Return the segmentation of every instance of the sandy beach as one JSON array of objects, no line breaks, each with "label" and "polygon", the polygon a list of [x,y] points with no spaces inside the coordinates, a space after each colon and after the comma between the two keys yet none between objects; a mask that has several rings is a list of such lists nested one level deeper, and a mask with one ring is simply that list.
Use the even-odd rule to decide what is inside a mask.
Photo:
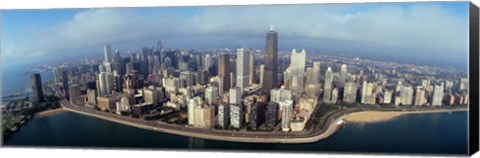
[{"label": "sandy beach", "polygon": [[344,115],[343,117],[346,122],[355,123],[372,123],[386,121],[390,120],[405,114],[418,114],[433,113],[448,112],[463,111],[467,111],[467,109],[447,109],[445,110],[430,110],[410,111],[368,111],[356,112]]},{"label": "sandy beach", "polygon": [[35,114],[34,118],[44,117],[47,116],[49,116],[59,113],[66,111],[62,108],[56,108],[58,109],[53,109],[40,112],[39,112]]}]

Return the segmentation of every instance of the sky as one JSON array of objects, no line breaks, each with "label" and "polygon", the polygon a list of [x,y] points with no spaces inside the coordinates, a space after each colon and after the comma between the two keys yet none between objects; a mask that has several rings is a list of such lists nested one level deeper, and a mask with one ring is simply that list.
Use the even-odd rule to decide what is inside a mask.
[{"label": "sky", "polygon": [[131,51],[135,52],[146,46],[153,46],[158,40],[162,40],[164,47],[171,48],[247,47],[265,49],[265,34],[273,24],[279,36],[279,49],[289,51],[294,48],[306,48],[307,52],[315,52],[333,54],[338,53],[363,57],[375,57],[424,64],[438,64],[466,68],[468,56],[468,2],[423,2],[421,3],[373,3],[351,4],[320,4],[236,6],[168,7],[146,8],[112,8],[76,9],[18,10],[1,10],[1,61],[3,66],[32,64],[72,57],[83,57],[88,54],[101,54],[105,44],[111,44],[113,49],[117,49],[122,52]]}]

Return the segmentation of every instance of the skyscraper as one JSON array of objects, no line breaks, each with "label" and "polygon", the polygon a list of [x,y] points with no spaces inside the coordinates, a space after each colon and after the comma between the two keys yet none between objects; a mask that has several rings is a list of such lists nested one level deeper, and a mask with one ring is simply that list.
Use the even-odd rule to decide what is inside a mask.
[{"label": "skyscraper", "polygon": [[111,94],[114,88],[114,82],[113,75],[114,74],[110,73],[101,72],[99,75],[99,94],[100,96],[105,95]]},{"label": "skyscraper", "polygon": [[442,101],[444,93],[444,88],[443,83],[440,85],[435,85],[433,93],[432,102],[431,104],[434,106],[440,106],[442,105]]},{"label": "skyscraper", "polygon": [[265,73],[264,72],[265,69],[263,68],[265,68],[263,64],[261,64],[259,68],[260,70],[259,69],[260,75],[259,79],[260,77],[260,86],[261,84],[263,88],[264,76]]},{"label": "skyscraper", "polygon": [[340,83],[342,87],[344,84],[345,84],[347,76],[347,65],[343,64],[342,63],[340,70]]},{"label": "skyscraper", "polygon": [[333,73],[331,69],[331,67],[328,67],[326,72],[325,73],[325,82],[324,87],[323,102],[326,103],[330,103],[331,99],[332,86],[333,78]]},{"label": "skyscraper", "polygon": [[264,70],[263,83],[262,88],[263,92],[268,94],[270,91],[278,85],[277,79],[277,75],[278,63],[277,65],[278,37],[277,32],[275,31],[273,25],[268,33],[267,31],[266,37],[265,54]]},{"label": "skyscraper", "polygon": [[265,117],[265,124],[270,127],[275,127],[278,119],[278,115],[279,105],[277,103],[273,102],[268,102],[266,106]]},{"label": "skyscraper", "polygon": [[237,53],[236,68],[237,69],[236,74],[236,86],[240,88],[241,91],[245,90],[243,89],[247,87],[248,87],[249,81],[249,56],[247,50],[243,48],[239,48],[241,49],[237,49]]},{"label": "skyscraper", "polygon": [[244,119],[244,115],[243,111],[244,108],[242,104],[231,104],[230,107],[230,124],[235,128],[239,129],[243,127]]},{"label": "skyscraper", "polygon": [[423,105],[425,102],[425,89],[421,86],[417,86],[415,97],[415,104],[413,105]]},{"label": "skyscraper", "polygon": [[188,107],[187,111],[188,117],[188,125],[189,125],[193,126],[195,121],[194,118],[194,116],[195,118],[194,113],[195,115],[194,110],[197,105],[197,101],[194,99],[190,99],[188,102]]},{"label": "skyscraper", "polygon": [[230,58],[229,54],[221,54],[219,57],[218,72],[218,76],[222,79],[223,83],[223,88],[222,92],[229,92],[227,91],[231,88],[230,85],[230,64]]},{"label": "skyscraper", "polygon": [[218,92],[218,88],[215,86],[210,86],[206,88],[205,93],[205,98],[206,102],[210,105],[217,105],[219,97]]},{"label": "skyscraper", "polygon": [[65,96],[65,98],[69,99],[69,89],[68,91],[69,85],[69,80],[68,73],[67,71],[63,71],[62,74],[62,80],[63,88]]},{"label": "skyscraper", "polygon": [[207,71],[209,71],[210,68],[213,64],[212,57],[208,54],[206,54],[204,58],[204,62],[203,64],[204,68],[203,69]]},{"label": "skyscraper", "polygon": [[404,86],[400,93],[401,100],[401,104],[404,105],[412,105],[413,97],[413,88],[410,86]]},{"label": "skyscraper", "polygon": [[112,62],[112,57],[111,46],[109,45],[105,45],[104,48],[104,63],[108,63]]},{"label": "skyscraper", "polygon": [[289,68],[291,73],[290,74],[291,79],[289,79],[291,82],[290,90],[291,89],[296,92],[301,92],[303,91],[304,81],[304,77],[306,61],[306,52],[303,48],[301,52],[297,52],[296,49],[293,49],[291,53],[291,60]]},{"label": "skyscraper", "polygon": [[313,79],[312,83],[315,85],[319,85],[320,83],[320,72],[321,68],[320,70],[321,63],[319,62],[314,62],[313,64],[312,75],[313,73],[312,81]]},{"label": "skyscraper", "polygon": [[33,95],[33,99],[34,103],[40,103],[44,101],[43,89],[42,84],[41,75],[37,73],[36,73],[31,76],[32,87]]},{"label": "skyscraper", "polygon": [[356,100],[357,86],[355,82],[348,82],[345,84],[344,93],[343,102],[348,103],[354,103]]},{"label": "skyscraper", "polygon": [[253,84],[254,74],[254,55],[253,50],[251,47],[248,54],[249,54],[249,64],[248,62],[249,66],[249,85],[252,85]]},{"label": "skyscraper", "polygon": [[58,67],[56,67],[54,68],[53,69],[54,82],[57,84],[60,84],[61,83],[62,73],[62,68]]},{"label": "skyscraper", "polygon": [[229,90],[229,103],[232,104],[241,104],[241,91],[239,87],[234,87]]},{"label": "skyscraper", "polygon": [[226,104],[222,104],[218,106],[218,117],[217,115],[218,120],[218,124],[223,128],[225,128],[229,126],[230,124],[230,105]]},{"label": "skyscraper", "polygon": [[285,100],[285,101],[280,103],[280,107],[281,106],[283,110],[282,111],[282,131],[286,132],[290,131],[290,123],[292,115],[293,109],[293,101],[291,100]]}]

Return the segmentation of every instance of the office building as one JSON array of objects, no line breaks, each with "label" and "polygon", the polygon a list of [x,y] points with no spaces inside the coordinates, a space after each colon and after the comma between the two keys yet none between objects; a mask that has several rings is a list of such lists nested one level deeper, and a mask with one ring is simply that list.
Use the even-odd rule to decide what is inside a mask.
[{"label": "office building", "polygon": [[232,104],[237,104],[235,105],[241,104],[241,91],[239,87],[233,87],[235,88],[231,88],[229,92],[229,103]]},{"label": "office building", "polygon": [[283,110],[282,111],[282,131],[287,132],[291,131],[290,130],[290,123],[293,113],[293,100],[285,100],[285,101],[280,103],[280,107],[281,106]]},{"label": "office building", "polygon": [[442,104],[442,102],[444,94],[444,88],[443,83],[440,85],[435,85],[434,88],[433,95],[431,103],[431,105],[436,106],[441,106]]},{"label": "office building", "polygon": [[130,106],[128,98],[125,96],[123,96],[120,101],[119,100],[116,104],[116,113],[118,114],[122,114],[122,112],[130,112],[131,110],[130,111]]},{"label": "office building", "polygon": [[383,103],[386,104],[391,104],[392,102],[392,96],[393,92],[390,90],[386,90],[384,94],[384,96]]},{"label": "office building", "polygon": [[288,80],[290,81],[290,89],[295,92],[298,93],[303,91],[304,81],[304,77],[306,61],[306,52],[303,48],[301,52],[297,52],[294,48],[291,53],[291,57],[289,69],[290,71],[290,75]]},{"label": "office building", "polygon": [[104,48],[104,63],[111,63],[113,59],[112,57],[111,46],[109,45],[105,45]]},{"label": "office building", "polygon": [[42,84],[41,75],[37,73],[36,73],[31,76],[32,89],[33,101],[35,103],[39,103],[44,102],[44,97],[43,88]]},{"label": "office building", "polygon": [[249,51],[243,48],[239,48],[241,49],[237,49],[236,69],[236,87],[239,87],[242,92],[249,84],[249,60]]},{"label": "office building", "polygon": [[197,105],[198,104],[196,100],[192,98],[193,99],[189,99],[187,106],[188,110],[187,108],[188,120],[188,125],[192,126],[194,125],[195,117],[195,108]]},{"label": "office building", "polygon": [[277,74],[278,68],[277,58],[278,50],[278,36],[276,31],[275,30],[274,26],[271,26],[270,30],[266,35],[266,39],[264,65],[262,87],[262,91],[267,94],[278,85],[277,77],[278,73]]},{"label": "office building", "polygon": [[313,75],[312,84],[316,85],[316,86],[320,84],[320,72],[321,68],[320,70],[321,63],[319,62],[314,62],[313,64],[312,73]]},{"label": "office building", "polygon": [[218,125],[219,125],[223,128],[225,128],[229,127],[230,123],[230,105],[228,104],[220,104],[218,107],[218,116],[217,114],[218,121]]},{"label": "office building", "polygon": [[344,93],[343,102],[348,103],[354,103],[356,102],[357,86],[355,82],[347,82],[345,85],[344,89]]},{"label": "office building", "polygon": [[241,129],[243,127],[244,119],[244,106],[241,104],[231,104],[230,107],[230,123],[233,128]]},{"label": "office building", "polygon": [[210,85],[210,86],[206,88],[205,93],[205,99],[207,104],[212,105],[216,105],[218,104],[219,96],[218,88],[216,86],[212,85]]},{"label": "office building", "polygon": [[266,125],[272,128],[275,127],[278,119],[278,116],[279,104],[275,102],[268,102],[266,106],[265,117],[265,121]]},{"label": "office building", "polygon": [[54,83],[59,84],[63,83],[61,82],[62,78],[62,68],[60,67],[54,67],[53,70]]},{"label": "office building", "polygon": [[325,73],[325,81],[324,85],[323,100],[324,103],[330,103],[331,99],[331,95],[333,87],[333,73],[331,69],[331,67],[328,67],[326,72]]},{"label": "office building", "polygon": [[260,102],[255,102],[251,107],[250,113],[249,116],[249,122],[250,128],[255,129],[256,129],[265,122],[265,105],[267,104]]},{"label": "office building", "polygon": [[201,103],[194,107],[194,122],[193,126],[197,128],[211,128],[213,125],[214,111],[213,106],[209,106],[205,104]]},{"label": "office building", "polygon": [[425,93],[425,89],[421,86],[417,86],[417,88],[415,94],[415,101],[414,105],[420,106],[425,104],[426,102]]},{"label": "office building", "polygon": [[63,71],[62,74],[62,85],[64,86],[62,86],[64,94],[65,94],[65,98],[69,99],[69,89],[68,91],[69,85],[69,78],[68,73],[67,71]]},{"label": "office building", "polygon": [[97,104],[97,98],[98,94],[96,90],[94,89],[87,89],[87,105],[89,105],[91,107],[95,107]]},{"label": "office building", "polygon": [[347,76],[347,65],[343,64],[342,63],[340,70],[340,85],[342,88],[345,82],[346,82]]},{"label": "office building", "polygon": [[285,101],[286,100],[292,100],[293,96],[292,91],[284,88],[284,86],[280,87],[282,88],[276,89],[272,89],[270,95],[270,101],[274,102],[278,104]]},{"label": "office building", "polygon": [[249,80],[248,85],[252,85],[254,81],[254,72],[255,74],[254,69],[255,71],[254,66],[254,53],[252,48],[250,48],[249,51],[248,56],[249,54],[249,63],[248,61],[249,67],[248,65],[249,71]]},{"label": "office building", "polygon": [[222,54],[219,56],[218,71],[218,76],[222,79],[223,87],[222,92],[228,92],[231,87],[231,80],[230,62],[230,58],[229,54]]},{"label": "office building", "polygon": [[78,102],[78,98],[81,94],[81,86],[78,84],[73,84],[69,86],[69,98],[70,98],[69,100],[71,104],[76,104]]},{"label": "office building", "polygon": [[413,88],[410,86],[404,86],[400,93],[401,100],[401,104],[404,105],[412,105],[413,101]]}]

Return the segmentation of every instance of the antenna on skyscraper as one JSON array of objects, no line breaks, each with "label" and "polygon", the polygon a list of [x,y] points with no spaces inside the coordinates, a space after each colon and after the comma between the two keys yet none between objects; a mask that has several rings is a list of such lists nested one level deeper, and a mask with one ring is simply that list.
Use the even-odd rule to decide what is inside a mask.
[{"label": "antenna on skyscraper", "polygon": [[275,25],[270,25],[270,31],[275,31]]}]

